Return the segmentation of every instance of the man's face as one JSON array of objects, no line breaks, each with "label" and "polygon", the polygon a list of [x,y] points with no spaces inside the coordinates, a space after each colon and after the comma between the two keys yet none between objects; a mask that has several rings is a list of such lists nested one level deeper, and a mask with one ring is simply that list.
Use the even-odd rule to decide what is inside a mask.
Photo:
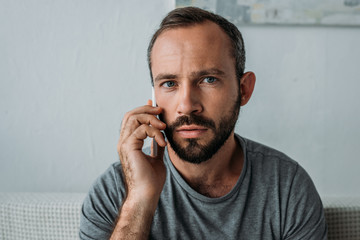
[{"label": "man's face", "polygon": [[206,22],[188,27],[182,27],[166,31],[160,34],[153,47],[151,56],[154,84],[157,104],[164,109],[161,118],[167,125],[165,132],[171,147],[181,159],[194,163],[200,163],[211,158],[232,134],[239,113],[240,103],[239,84],[236,78],[235,61],[231,54],[231,44],[229,38],[215,23]]}]

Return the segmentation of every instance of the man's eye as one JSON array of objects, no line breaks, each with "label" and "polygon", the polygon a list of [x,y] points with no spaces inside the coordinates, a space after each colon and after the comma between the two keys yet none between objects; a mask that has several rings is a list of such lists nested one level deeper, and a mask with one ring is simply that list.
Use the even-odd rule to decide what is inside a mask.
[{"label": "man's eye", "polygon": [[172,81],[166,81],[168,82],[164,82],[162,85],[167,88],[170,88],[175,86],[175,83]]},{"label": "man's eye", "polygon": [[218,80],[214,77],[205,77],[203,81],[207,83],[213,83],[217,81]]}]

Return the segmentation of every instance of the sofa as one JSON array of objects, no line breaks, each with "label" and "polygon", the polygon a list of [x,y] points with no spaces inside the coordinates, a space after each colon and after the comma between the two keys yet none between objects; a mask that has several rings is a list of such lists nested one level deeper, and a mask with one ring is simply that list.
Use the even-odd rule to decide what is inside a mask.
[{"label": "sofa", "polygon": [[[0,239],[9,240],[27,239],[28,240],[65,240],[78,239],[78,231],[80,220],[80,216],[81,206],[86,194],[82,193],[0,193]],[[322,199],[325,210],[325,215],[329,230],[328,235],[329,240],[360,240],[360,198],[350,198],[328,197]]]}]

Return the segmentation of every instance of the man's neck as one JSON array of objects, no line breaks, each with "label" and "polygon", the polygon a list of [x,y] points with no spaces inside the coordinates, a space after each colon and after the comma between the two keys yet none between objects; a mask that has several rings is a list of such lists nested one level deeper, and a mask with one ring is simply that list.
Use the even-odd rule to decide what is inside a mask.
[{"label": "man's neck", "polygon": [[180,159],[168,143],[168,150],[170,159],[175,167],[189,185],[201,194],[211,197],[219,197],[228,193],[235,185],[241,173],[243,165],[243,151],[233,132],[222,147],[208,160],[199,164],[194,164]]}]

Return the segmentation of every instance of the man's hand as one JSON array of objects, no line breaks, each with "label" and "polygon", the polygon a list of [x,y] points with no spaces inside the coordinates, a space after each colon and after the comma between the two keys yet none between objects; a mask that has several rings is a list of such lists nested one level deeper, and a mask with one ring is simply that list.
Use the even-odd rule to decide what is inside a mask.
[{"label": "man's hand", "polygon": [[[122,124],[120,138],[118,145],[118,151],[127,186],[127,192],[128,196],[135,194],[146,198],[150,197],[152,198],[156,195],[161,193],[166,176],[165,169],[163,162],[163,154],[166,143],[163,134],[159,131],[165,129],[166,125],[155,116],[161,113],[161,108],[151,106],[151,102],[147,102],[150,104],[135,109],[127,113],[124,118]],[[151,156],[145,155],[142,151],[144,141],[147,137],[154,138],[159,146],[159,151],[157,156]]]},{"label": "man's hand", "polygon": [[[149,100],[148,105],[137,108],[127,113],[124,118],[122,124],[120,137],[117,148],[126,182],[126,188],[127,195],[121,209],[119,219],[116,225],[111,239],[125,239],[130,236],[135,239],[146,237],[150,230],[152,220],[166,177],[166,170],[163,161],[164,148],[166,144],[164,137],[160,130],[166,129],[166,124],[160,121],[156,116],[162,112],[161,108],[152,106]],[[142,152],[143,143],[147,137],[154,138],[158,145],[158,152],[157,156],[147,155]]]}]

